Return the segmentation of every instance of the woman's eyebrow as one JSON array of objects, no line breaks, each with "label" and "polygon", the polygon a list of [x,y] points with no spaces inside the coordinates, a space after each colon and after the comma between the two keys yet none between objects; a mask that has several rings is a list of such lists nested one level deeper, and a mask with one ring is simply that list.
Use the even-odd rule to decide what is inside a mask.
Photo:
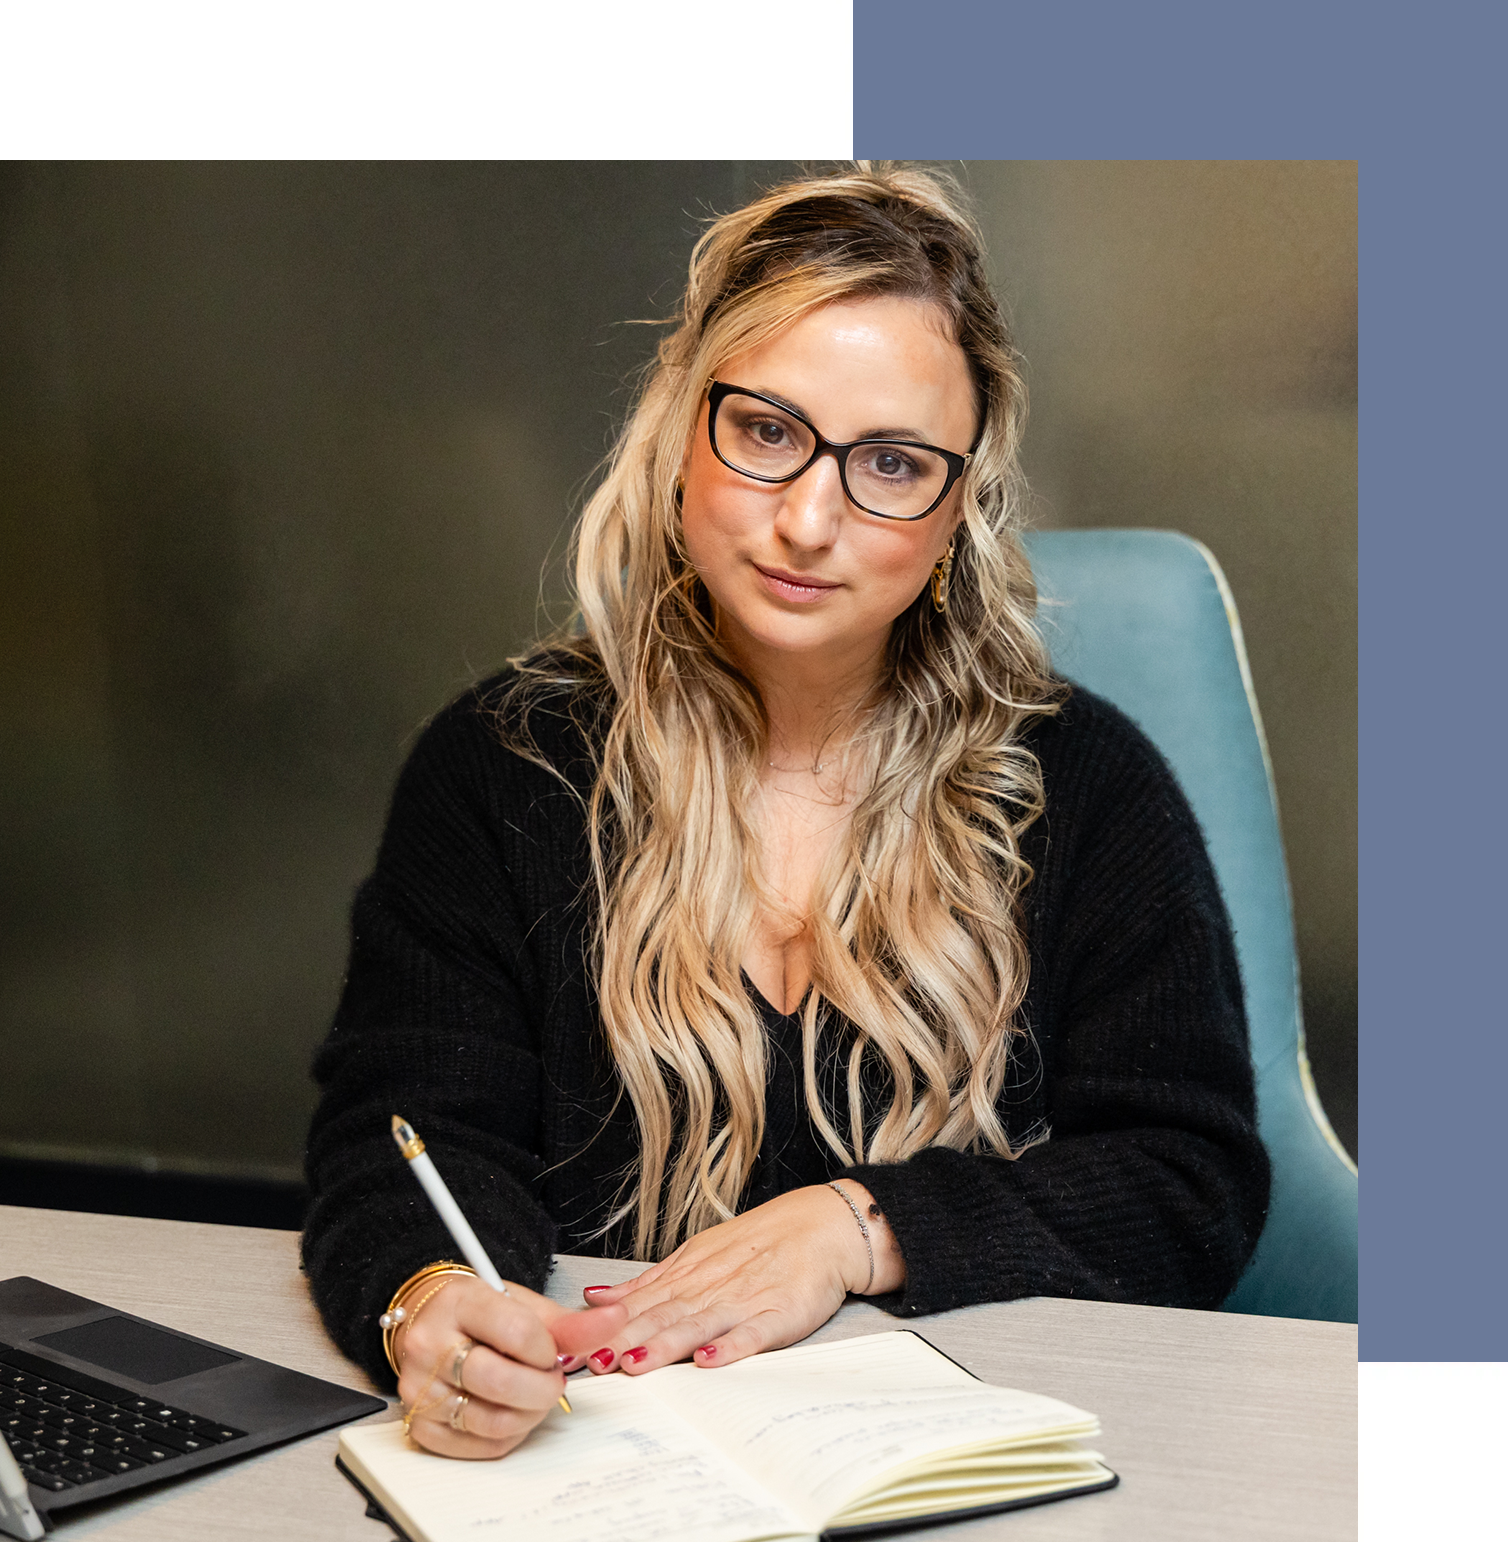
[{"label": "woman's eyebrow", "polygon": [[[923,444],[931,442],[922,431],[907,427],[882,426],[869,429],[858,435],[854,442],[875,438],[909,440]],[[752,388],[765,398],[809,422],[815,421],[809,412],[780,393],[760,386]]]},{"label": "woman's eyebrow", "polygon": [[751,388],[761,396],[791,412],[801,418],[809,420],[810,415],[804,408],[785,397],[780,393],[761,386]]},{"label": "woman's eyebrow", "polygon": [[913,441],[919,444],[928,444],[932,442],[926,434],[919,430],[905,427],[876,427],[868,430],[859,436],[859,440],[874,439],[881,439],[903,441]]}]

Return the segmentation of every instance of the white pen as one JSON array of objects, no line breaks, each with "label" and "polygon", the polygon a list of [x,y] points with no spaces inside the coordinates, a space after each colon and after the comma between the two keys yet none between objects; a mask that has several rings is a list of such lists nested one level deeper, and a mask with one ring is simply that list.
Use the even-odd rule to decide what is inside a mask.
[{"label": "white pen", "polygon": [[[465,1259],[481,1280],[495,1290],[507,1295],[508,1289],[426,1152],[424,1143],[406,1121],[396,1114],[390,1120],[393,1138]],[[573,1411],[563,1394],[558,1401],[565,1412]]]},{"label": "white pen", "polygon": [[44,1535],[44,1526],[30,1500],[27,1482],[6,1442],[4,1436],[0,1434],[0,1530],[11,1536],[23,1539],[41,1539]]}]

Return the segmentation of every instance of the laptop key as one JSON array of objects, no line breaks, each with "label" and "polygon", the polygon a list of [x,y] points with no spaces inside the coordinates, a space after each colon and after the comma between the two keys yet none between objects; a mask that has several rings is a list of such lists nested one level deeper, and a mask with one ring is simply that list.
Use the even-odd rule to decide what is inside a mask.
[{"label": "laptop key", "polygon": [[239,1437],[244,1433],[231,1427],[209,1420],[190,1415],[182,1415],[171,1422],[171,1427],[212,1443],[218,1443]]},{"label": "laptop key", "polygon": [[27,1466],[22,1469],[27,1482],[41,1489],[52,1492],[61,1492],[75,1485],[63,1478],[32,1466]]},{"label": "laptop key", "polygon": [[178,1414],[173,1419],[161,1421],[172,1428],[210,1443],[218,1443],[221,1438],[216,1432],[216,1427],[213,1422],[189,1414]]},{"label": "laptop key", "polygon": [[122,1448],[124,1453],[148,1465],[168,1460],[179,1454],[170,1447],[139,1440],[128,1440]]},{"label": "laptop key", "polygon": [[121,1451],[103,1451],[95,1458],[90,1458],[90,1464],[111,1475],[136,1470],[148,1464]]},{"label": "laptop key", "polygon": [[86,1439],[101,1446],[110,1447],[118,1445],[128,1437],[124,1432],[113,1426],[89,1425],[83,1432]]},{"label": "laptop key", "polygon": [[111,1447],[102,1447],[81,1436],[71,1435],[57,1435],[49,1441],[40,1441],[35,1443],[35,1448],[41,1451],[49,1451],[62,1457],[87,1461],[90,1459],[84,1452],[96,1451],[100,1452],[115,1449]]},{"label": "laptop key", "polygon": [[190,1449],[189,1443],[192,1438],[179,1431],[167,1428],[159,1424],[154,1423],[151,1428],[138,1434],[137,1438],[155,1445],[165,1446],[173,1450],[181,1452]]}]

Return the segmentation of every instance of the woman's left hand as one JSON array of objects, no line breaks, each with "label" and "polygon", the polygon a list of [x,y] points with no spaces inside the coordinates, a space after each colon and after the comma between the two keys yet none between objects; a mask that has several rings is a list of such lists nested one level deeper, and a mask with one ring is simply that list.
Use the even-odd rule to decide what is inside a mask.
[{"label": "woman's left hand", "polygon": [[850,1291],[877,1293],[897,1288],[904,1280],[904,1262],[882,1217],[871,1211],[871,1195],[857,1182],[843,1179],[842,1188],[866,1218],[876,1263],[871,1283],[869,1253],[852,1211],[840,1196],[824,1184],[791,1191],[688,1240],[667,1259],[622,1285],[586,1289],[589,1306],[626,1305],[631,1316],[622,1331],[586,1359],[594,1373],[621,1369],[632,1375],[691,1357],[699,1365],[715,1367],[803,1339],[835,1314]]}]

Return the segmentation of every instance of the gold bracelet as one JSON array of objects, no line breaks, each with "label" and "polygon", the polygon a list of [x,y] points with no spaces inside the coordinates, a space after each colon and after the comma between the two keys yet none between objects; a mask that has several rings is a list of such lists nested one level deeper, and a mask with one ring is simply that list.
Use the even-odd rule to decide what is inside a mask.
[{"label": "gold bracelet", "polygon": [[[401,1374],[394,1352],[394,1340],[398,1329],[406,1322],[412,1322],[424,1304],[453,1277],[476,1277],[475,1272],[466,1265],[450,1261],[441,1261],[425,1267],[407,1279],[394,1294],[387,1309],[377,1321],[383,1332],[383,1346],[386,1357],[395,1375]],[[444,1275],[443,1282],[427,1293],[412,1311],[407,1309],[404,1299],[429,1280],[433,1280]]]}]

